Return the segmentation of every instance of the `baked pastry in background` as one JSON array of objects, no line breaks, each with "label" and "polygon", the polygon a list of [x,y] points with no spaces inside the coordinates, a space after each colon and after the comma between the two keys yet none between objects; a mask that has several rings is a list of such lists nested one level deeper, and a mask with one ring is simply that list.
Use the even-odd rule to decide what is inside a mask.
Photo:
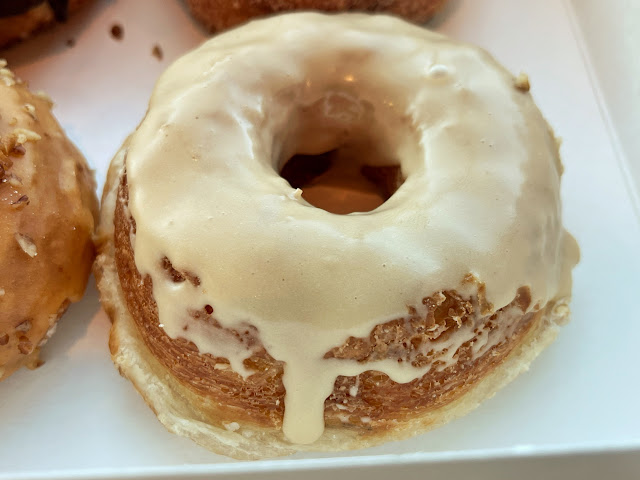
[{"label": "baked pastry in background", "polygon": [[84,158],[67,138],[51,112],[52,103],[45,95],[32,93],[6,66],[6,61],[0,60],[0,381],[22,366],[34,367],[39,365],[38,351],[55,330],[57,322],[70,303],[79,300],[83,295],[94,256],[94,248],[91,237],[98,209],[93,176]]},{"label": "baked pastry in background", "polygon": [[69,14],[73,13],[88,0],[0,0],[0,48],[21,40],[25,39],[37,31],[57,22],[63,22],[67,20]]},{"label": "baked pastry in background", "polygon": [[[301,451],[361,448],[422,433],[470,411],[525,369],[568,319],[572,269],[579,257],[576,242],[562,227],[560,189],[562,168],[554,135],[532,100],[526,76],[514,77],[482,49],[455,41],[393,17],[383,15],[290,13],[251,23],[219,35],[174,63],[158,80],[146,116],[112,161],[104,190],[95,271],[103,305],[113,322],[109,343],[114,361],[170,431],[189,437],[213,451],[238,458],[261,458]],[[357,200],[357,207],[338,212],[324,197],[342,193],[343,202]]]},{"label": "baked pastry in background", "polygon": [[417,23],[424,23],[436,14],[445,4],[447,0],[389,0],[385,1],[375,0],[236,0],[232,1],[224,0],[186,0],[193,16],[211,32],[221,31],[235,26],[252,19],[290,11],[306,11],[313,10],[329,12],[341,12],[352,11],[385,13],[395,15]]}]

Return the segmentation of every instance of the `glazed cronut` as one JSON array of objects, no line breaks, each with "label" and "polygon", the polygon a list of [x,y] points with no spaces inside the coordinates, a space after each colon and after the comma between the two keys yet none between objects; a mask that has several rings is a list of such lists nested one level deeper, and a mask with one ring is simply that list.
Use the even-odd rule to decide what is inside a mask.
[{"label": "glazed cronut", "polygon": [[[530,332],[542,329],[551,316],[552,304],[532,306],[529,287],[521,286],[510,304],[496,311],[485,299],[484,286],[469,274],[461,283],[469,295],[450,290],[427,292],[423,300],[428,315],[418,317],[416,308],[408,307],[406,316],[375,326],[368,337],[348,339],[325,354],[325,358],[364,362],[387,359],[410,363],[417,368],[431,367],[424,376],[408,383],[396,383],[383,373],[369,370],[355,377],[338,376],[333,391],[324,403],[326,428],[349,426],[360,430],[359,435],[381,433],[399,422],[427,414],[446,405],[463,396],[479,381],[499,366]],[[199,407],[207,421],[222,427],[231,421],[263,427],[281,426],[284,410],[283,363],[271,357],[261,344],[259,332],[251,325],[242,331],[223,329],[216,320],[215,303],[184,313],[209,324],[221,335],[233,335],[255,353],[243,362],[246,368],[255,372],[245,379],[231,369],[227,359],[199,353],[195,344],[182,338],[171,339],[159,324],[158,311],[153,295],[153,285],[149,276],[142,277],[136,267],[130,238],[137,228],[128,211],[128,189],[126,175],[121,176],[114,217],[115,264],[128,309],[147,348],[175,379],[200,399],[206,399]],[[173,282],[190,282],[197,286],[201,280],[193,273],[177,271],[166,257],[157,259]],[[112,354],[117,349],[112,336]]]}]

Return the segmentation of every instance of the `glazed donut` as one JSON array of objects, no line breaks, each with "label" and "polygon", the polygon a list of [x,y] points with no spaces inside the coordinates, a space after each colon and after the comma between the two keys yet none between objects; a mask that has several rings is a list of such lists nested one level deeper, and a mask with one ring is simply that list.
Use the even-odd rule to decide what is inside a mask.
[{"label": "glazed donut", "polygon": [[[174,63],[158,80],[145,118],[112,161],[103,197],[95,271],[103,304],[113,321],[110,344],[113,359],[169,430],[187,436],[214,451],[242,459],[290,454],[295,451],[360,448],[421,433],[467,412],[521,372],[556,335],[557,325],[568,319],[572,269],[578,258],[577,244],[562,226],[559,188],[562,168],[555,138],[529,94],[525,76],[514,78],[484,51],[385,15],[292,13],[261,20],[219,35]],[[306,185],[330,191],[349,190],[347,197],[379,196],[381,205],[337,215],[304,199]],[[293,160],[291,183],[282,177]],[[336,180],[341,171],[349,178],[345,185]]]},{"label": "glazed donut", "polygon": [[0,1],[0,48],[27,38],[33,33],[56,22],[63,22],[67,20],[69,14],[75,12],[87,0],[19,0],[17,1]]},{"label": "glazed donut", "polygon": [[51,101],[42,94],[34,94],[7,68],[5,60],[0,60],[0,272],[0,381],[22,366],[33,367],[40,365],[38,357],[39,349],[54,332],[58,320],[70,303],[79,300],[83,295],[94,256],[94,249],[91,237],[98,211],[93,175],[82,156],[67,138],[51,112]]},{"label": "glazed donut", "polygon": [[385,1],[375,0],[240,0],[233,1],[223,0],[187,0],[190,11],[197,20],[211,32],[221,31],[240,24],[252,19],[289,11],[312,10],[331,12],[351,11],[374,12],[384,12],[402,17],[408,20],[418,23],[424,23],[436,14],[447,0],[389,0]]}]

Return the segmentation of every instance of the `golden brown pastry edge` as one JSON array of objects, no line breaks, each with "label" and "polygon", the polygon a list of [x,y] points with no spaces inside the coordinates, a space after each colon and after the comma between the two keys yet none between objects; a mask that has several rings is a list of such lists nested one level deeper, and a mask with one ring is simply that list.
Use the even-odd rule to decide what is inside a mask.
[{"label": "golden brown pastry edge", "polygon": [[447,0],[395,0],[384,2],[377,0],[241,0],[232,2],[225,0],[187,0],[188,6],[194,18],[211,32],[218,32],[236,26],[253,19],[290,11],[314,10],[327,12],[358,11],[384,13],[398,16],[417,23],[424,23],[434,16],[443,7]]}]

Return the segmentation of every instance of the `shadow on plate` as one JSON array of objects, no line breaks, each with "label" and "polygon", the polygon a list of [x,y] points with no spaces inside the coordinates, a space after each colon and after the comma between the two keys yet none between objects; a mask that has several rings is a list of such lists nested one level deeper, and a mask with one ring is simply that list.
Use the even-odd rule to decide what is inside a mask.
[{"label": "shadow on plate", "polygon": [[47,343],[42,347],[40,358],[46,362],[42,368],[45,368],[47,362],[56,358],[70,355],[71,350],[81,342],[90,341],[93,348],[93,343],[98,343],[94,348],[108,350],[108,340],[106,335],[102,338],[98,339],[94,339],[89,330],[97,314],[101,311],[101,307],[98,294],[93,276],[92,276],[87,287],[85,294],[81,301],[70,305],[67,311],[58,322],[58,326],[55,333]]}]

